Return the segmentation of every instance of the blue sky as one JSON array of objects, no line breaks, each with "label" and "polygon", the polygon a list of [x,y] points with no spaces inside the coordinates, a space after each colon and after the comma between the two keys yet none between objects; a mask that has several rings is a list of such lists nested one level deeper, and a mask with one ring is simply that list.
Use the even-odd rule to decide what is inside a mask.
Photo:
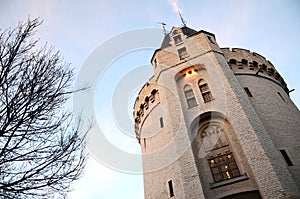
[{"label": "blue sky", "polygon": [[[113,0],[86,1],[32,0],[0,0],[0,29],[17,26],[18,21],[26,20],[28,16],[32,18],[39,17],[44,21],[37,34],[41,41],[54,45],[56,50],[60,50],[63,58],[79,71],[92,52],[104,42],[126,32],[137,29],[150,28],[162,28],[157,22],[166,22],[168,31],[173,26],[180,26],[181,22],[177,12],[179,8],[188,26],[197,30],[205,30],[215,34],[219,45],[223,47],[236,47],[245,48],[258,53],[269,59],[284,78],[290,89],[296,89],[290,96],[300,108],[300,86],[299,73],[300,53],[299,49],[300,39],[300,1],[296,0],[243,0],[204,1],[198,0],[185,1],[167,0],[133,0],[129,1]],[[139,52],[130,53],[113,60],[107,73],[101,77],[97,85],[96,102],[96,119],[104,129],[105,135],[110,142],[121,149],[130,153],[139,154],[139,146],[135,138],[130,134],[122,132],[113,117],[111,105],[114,92],[108,92],[113,90],[124,77],[136,68],[149,63],[153,49],[143,49]],[[92,156],[89,161],[83,178],[73,186],[77,189],[69,195],[69,199],[79,199],[83,198],[96,199],[129,198],[134,199],[143,199],[143,186],[142,175],[120,172],[102,165]],[[131,100],[123,106],[131,117],[132,110],[131,106],[136,92],[130,90]],[[152,75],[150,65],[147,73],[140,74],[146,81]],[[102,91],[108,91],[106,96],[101,95]],[[112,77],[108,74],[117,74]]]}]

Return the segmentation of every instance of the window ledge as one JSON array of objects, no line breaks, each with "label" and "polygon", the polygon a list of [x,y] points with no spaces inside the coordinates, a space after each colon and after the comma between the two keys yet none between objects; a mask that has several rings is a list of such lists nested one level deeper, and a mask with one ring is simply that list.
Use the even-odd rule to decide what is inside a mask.
[{"label": "window ledge", "polygon": [[212,189],[227,185],[238,182],[246,180],[250,179],[249,178],[245,172],[243,175],[227,180],[215,183],[210,183],[210,189]]}]

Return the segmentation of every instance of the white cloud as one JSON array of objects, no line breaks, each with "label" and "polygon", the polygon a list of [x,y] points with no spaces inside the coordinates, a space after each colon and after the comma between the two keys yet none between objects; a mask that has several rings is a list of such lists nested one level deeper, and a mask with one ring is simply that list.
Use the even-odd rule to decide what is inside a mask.
[{"label": "white cloud", "polygon": [[178,4],[178,0],[168,0],[168,1],[171,5],[173,9],[173,11],[177,13],[177,12],[181,12],[181,9]]}]

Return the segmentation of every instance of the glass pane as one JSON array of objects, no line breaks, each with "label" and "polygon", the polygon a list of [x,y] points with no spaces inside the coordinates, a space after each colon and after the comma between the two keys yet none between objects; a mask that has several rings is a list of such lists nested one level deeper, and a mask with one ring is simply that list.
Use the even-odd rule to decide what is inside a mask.
[{"label": "glass pane", "polygon": [[202,94],[204,101],[207,102],[211,101],[212,97],[211,98],[211,93],[209,92]]},{"label": "glass pane", "polygon": [[206,84],[202,84],[204,85],[200,85],[200,90],[202,93],[208,91],[209,89],[208,90],[208,85]]},{"label": "glass pane", "polygon": [[237,169],[235,169],[231,171],[234,178],[235,177],[240,176],[239,170]]},{"label": "glass pane", "polygon": [[213,169],[212,167],[212,173],[215,174],[219,174],[219,170],[218,167],[214,167]]},{"label": "glass pane", "polygon": [[213,176],[216,183],[217,182],[223,181],[222,180],[221,175],[219,174],[217,174]]},{"label": "glass pane", "polygon": [[188,104],[188,107],[193,107],[197,105],[195,98],[194,97],[192,98],[187,100]]},{"label": "glass pane", "polygon": [[237,166],[235,162],[233,162],[229,163],[229,165],[230,169],[234,169],[238,167]]},{"label": "glass pane", "polygon": [[187,99],[188,98],[194,97],[194,94],[192,89],[185,91],[185,95]]}]

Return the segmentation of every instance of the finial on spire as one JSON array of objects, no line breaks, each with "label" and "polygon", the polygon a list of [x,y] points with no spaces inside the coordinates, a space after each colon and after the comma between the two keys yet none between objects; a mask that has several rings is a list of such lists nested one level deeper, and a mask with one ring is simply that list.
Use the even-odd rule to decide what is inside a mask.
[{"label": "finial on spire", "polygon": [[181,14],[180,10],[178,10],[179,15],[183,26],[186,27],[187,25],[186,26],[187,23],[183,18]]},{"label": "finial on spire", "polygon": [[162,22],[156,22],[162,25],[163,27],[163,31],[164,35],[167,35],[167,32],[165,27],[166,25],[166,23]]}]

